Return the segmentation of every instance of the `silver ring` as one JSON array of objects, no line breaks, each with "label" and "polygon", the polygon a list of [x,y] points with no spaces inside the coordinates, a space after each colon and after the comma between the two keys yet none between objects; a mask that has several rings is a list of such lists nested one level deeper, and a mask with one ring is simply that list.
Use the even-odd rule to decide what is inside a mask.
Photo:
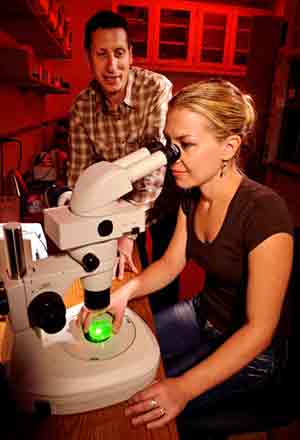
[{"label": "silver ring", "polygon": [[164,408],[160,407],[160,417],[162,417],[166,414],[166,410]]},{"label": "silver ring", "polygon": [[150,401],[149,399],[149,405],[150,409],[153,409],[159,406],[156,400],[155,399],[151,399]]}]

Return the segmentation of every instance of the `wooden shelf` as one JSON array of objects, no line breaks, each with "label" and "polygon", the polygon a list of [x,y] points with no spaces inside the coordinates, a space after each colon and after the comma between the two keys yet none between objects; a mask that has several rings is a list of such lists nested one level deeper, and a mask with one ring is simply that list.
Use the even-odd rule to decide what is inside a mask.
[{"label": "wooden shelf", "polygon": [[2,5],[0,17],[0,28],[11,35],[20,43],[30,45],[39,56],[45,58],[70,58],[70,53],[66,51],[62,43],[57,38],[54,32],[52,32],[47,23],[46,18],[39,16],[35,10],[33,9],[28,0],[15,0],[11,2],[5,2],[5,9]]},{"label": "wooden shelf", "polygon": [[164,45],[181,46],[187,46],[187,43],[186,42],[174,41],[160,41],[160,45]]},{"label": "wooden shelf", "polygon": [[239,32],[246,33],[250,33],[251,31],[251,29],[247,28],[238,28],[237,33],[241,33]]},{"label": "wooden shelf", "polygon": [[139,18],[133,18],[129,17],[128,16],[127,21],[129,25],[132,24],[139,24],[146,25],[147,27],[148,23],[146,20]]},{"label": "wooden shelf", "polygon": [[226,25],[206,25],[205,23],[204,28],[204,32],[208,30],[225,31],[226,29]]},{"label": "wooden shelf", "polygon": [[249,53],[249,50],[247,49],[235,49],[235,54],[238,54],[236,53],[241,54],[245,54]]},{"label": "wooden shelf", "polygon": [[[209,61],[203,61],[195,67],[195,64],[191,63],[191,64],[178,65],[178,62],[183,60],[178,58],[170,60],[161,59],[156,63],[151,66],[153,70],[157,70],[159,72],[166,73],[170,72],[189,73],[194,74],[195,72],[201,74],[208,75],[218,75],[234,77],[245,77],[246,73],[246,67],[241,65],[242,66],[235,66],[233,69],[231,66],[227,66],[219,65],[221,63],[216,63]],[[139,65],[144,66],[141,62]]]},{"label": "wooden shelf", "polygon": [[132,43],[136,43],[139,44],[141,43],[146,44],[145,41],[146,35],[144,39],[132,38],[131,39]]},{"label": "wooden shelf", "polygon": [[217,47],[207,46],[202,46],[202,51],[214,51],[214,52],[216,51],[223,52],[224,48],[223,47],[219,47],[215,46]]},{"label": "wooden shelf", "polygon": [[170,23],[163,23],[163,21],[160,25],[160,28],[176,28],[187,29],[189,28],[188,24],[184,24]]},{"label": "wooden shelf", "polygon": [[14,85],[21,90],[25,92],[30,90],[34,90],[40,94],[70,94],[70,87],[56,86],[45,81],[39,80],[34,78],[26,77],[22,78],[20,77],[18,78],[1,78],[1,82],[7,84]]},{"label": "wooden shelf", "polygon": [[18,88],[25,91],[32,90],[34,90],[41,94],[66,94],[70,93],[70,88],[62,87],[57,87],[55,86],[39,80],[32,79],[30,80],[21,81],[16,84]]}]

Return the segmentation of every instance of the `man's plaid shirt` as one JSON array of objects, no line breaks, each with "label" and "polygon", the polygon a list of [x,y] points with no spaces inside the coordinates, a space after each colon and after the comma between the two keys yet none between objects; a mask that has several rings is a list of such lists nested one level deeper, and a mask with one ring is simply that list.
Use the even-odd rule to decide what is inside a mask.
[{"label": "man's plaid shirt", "polygon": [[[153,140],[164,142],[163,132],[168,104],[172,93],[172,84],[166,77],[160,74],[136,67],[132,67],[129,74],[125,98],[117,111],[112,111],[108,108],[105,98],[96,81],[92,81],[89,87],[81,92],[76,98],[71,110],[70,129],[70,138],[71,146],[68,179],[68,186],[73,187],[82,171],[93,163],[101,160],[113,161],[149,144]],[[132,202],[140,204],[151,204],[160,194],[163,184],[165,172],[165,166],[133,184],[134,188],[129,198]]]}]

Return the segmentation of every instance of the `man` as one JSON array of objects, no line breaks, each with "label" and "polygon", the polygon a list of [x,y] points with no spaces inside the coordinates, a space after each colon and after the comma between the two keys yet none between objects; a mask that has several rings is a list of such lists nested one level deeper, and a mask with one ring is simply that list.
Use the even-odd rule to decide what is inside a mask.
[{"label": "man", "polygon": [[[85,26],[84,44],[93,78],[88,88],[82,91],[76,98],[71,110],[70,129],[70,139],[71,143],[70,160],[68,175],[68,185],[72,188],[83,170],[93,163],[100,160],[113,161],[149,144],[154,141],[164,141],[163,131],[168,102],[171,97],[172,84],[166,77],[160,74],[132,66],[133,58],[131,45],[129,39],[127,21],[121,16],[111,11],[100,11],[90,18]],[[133,192],[129,195],[129,200],[137,204],[146,204],[150,208],[160,193],[164,182],[165,166],[135,183]],[[132,259],[132,252],[135,237],[125,236],[118,241],[119,256],[118,261],[118,277],[122,280],[126,264],[132,271],[138,272]],[[153,237],[153,247],[155,248],[155,237]]]}]

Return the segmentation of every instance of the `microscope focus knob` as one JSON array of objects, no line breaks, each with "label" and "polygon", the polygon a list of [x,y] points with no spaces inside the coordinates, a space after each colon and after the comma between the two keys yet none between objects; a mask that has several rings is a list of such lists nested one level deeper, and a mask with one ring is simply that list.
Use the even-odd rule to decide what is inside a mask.
[{"label": "microscope focus knob", "polygon": [[82,259],[82,263],[85,270],[85,271],[90,272],[91,272],[95,270],[99,267],[100,263],[100,262],[99,258],[95,255],[91,253],[87,253]]},{"label": "microscope focus knob", "polygon": [[54,292],[43,292],[34,298],[30,304],[28,308],[28,314],[29,320],[31,327],[39,327],[47,333],[51,334],[56,333],[63,329],[66,323],[66,308],[61,296]]},{"label": "microscope focus knob", "polygon": [[98,228],[98,233],[101,237],[105,237],[110,235],[113,231],[113,224],[111,220],[103,220],[103,221],[99,223]]}]

